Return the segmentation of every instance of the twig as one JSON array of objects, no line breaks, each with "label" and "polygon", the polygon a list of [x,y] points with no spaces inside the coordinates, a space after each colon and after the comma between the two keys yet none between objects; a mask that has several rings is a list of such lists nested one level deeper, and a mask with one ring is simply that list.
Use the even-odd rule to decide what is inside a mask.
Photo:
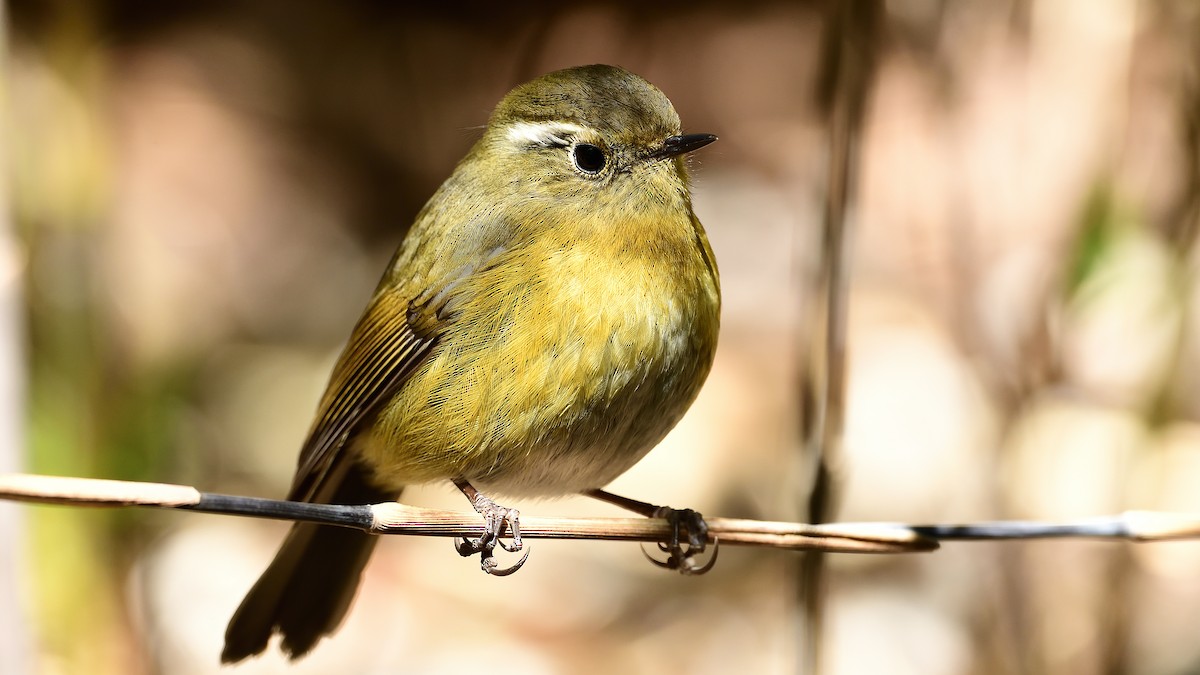
[{"label": "twig", "polygon": [[957,525],[917,525],[908,527],[913,533],[939,541],[964,541],[1066,538],[1080,538],[1122,540],[1138,542],[1150,542],[1200,538],[1200,514],[1131,510],[1117,515],[1096,517],[1065,523],[1030,521],[999,521]]},{"label": "twig", "polygon": [[[1144,542],[1200,538],[1200,514],[1145,511],[1128,511],[1122,514],[1063,523],[1028,521],[1000,521],[969,524],[910,525],[895,523],[850,523],[810,524],[708,517],[709,535],[724,544],[854,553],[898,553],[934,551],[941,541],[1065,538],[1082,538]],[[182,485],[22,474],[0,474],[0,500],[66,505],[107,507],[128,506],[171,508],[209,513],[316,523],[358,528],[371,533],[453,537],[479,535],[480,521],[477,513],[423,508],[392,502],[369,505],[329,505],[207,493]],[[523,538],[613,540],[655,542],[664,540],[671,532],[665,518],[563,518],[522,515],[521,524]]]},{"label": "twig", "polygon": [[[828,132],[826,187],[821,247],[822,253],[818,287],[824,291],[823,304],[818,304],[812,328],[821,331],[813,341],[802,391],[812,393],[815,403],[811,410],[811,419],[802,420],[805,428],[804,447],[815,469],[805,517],[818,523],[834,519],[842,488],[840,470],[845,420],[847,330],[849,305],[849,275],[853,224],[850,214],[856,199],[860,137],[877,54],[883,8],[880,0],[859,0],[852,2],[829,3],[824,40],[822,71],[818,99],[825,115]],[[804,557],[799,566],[797,590],[804,617],[801,648],[804,673],[823,673],[822,663],[825,592],[825,565],[821,552]]]},{"label": "twig", "polygon": [[[454,537],[479,535],[480,519],[477,513],[431,509],[390,502],[371,505],[328,505],[206,493],[189,486],[20,474],[0,475],[0,499],[89,506],[141,506],[182,509],[202,512],[328,524],[357,528],[371,533]],[[789,549],[863,553],[892,553],[930,551],[938,544],[905,528],[887,524],[869,525],[821,525],[723,518],[708,518],[709,535],[724,544],[763,546]],[[672,531],[666,519],[638,518],[558,518],[521,515],[521,536],[528,538],[618,540],[652,542],[665,541]]]}]

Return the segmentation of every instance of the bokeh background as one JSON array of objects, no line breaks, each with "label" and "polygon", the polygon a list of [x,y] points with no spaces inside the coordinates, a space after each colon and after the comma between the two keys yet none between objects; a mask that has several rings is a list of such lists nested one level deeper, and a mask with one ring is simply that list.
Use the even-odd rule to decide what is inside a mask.
[{"label": "bokeh background", "polygon": [[[622,65],[658,84],[674,102],[688,130],[722,136],[694,158],[695,201],[719,259],[725,291],[722,341],[714,371],[693,411],[659,449],[611,487],[622,494],[726,516],[803,520],[813,461],[803,453],[800,385],[808,357],[830,143],[821,92],[835,2],[647,3],[337,3],[8,0],[2,93],[5,219],[0,224],[0,469],[182,483],[210,491],[280,497],[334,357],[411,218],[476,138],[491,108],[509,87],[551,69],[597,61]],[[1134,508],[1200,511],[1200,301],[1195,242],[1200,219],[1200,5],[1190,0],[910,0],[885,3],[869,46],[874,65],[851,202],[847,415],[838,469],[839,520],[964,521],[998,518],[1077,518]],[[441,539],[390,538],[380,546],[343,630],[292,668],[275,652],[228,672],[792,673],[803,665],[796,553],[726,547],[712,574],[684,579],[650,567],[633,544],[536,542],[527,568],[509,579],[488,578]],[[1200,673],[1200,545],[1057,542],[949,545],[931,556],[828,558],[822,663],[826,673]],[[18,673],[216,673],[224,624],[285,533],[283,524],[170,512],[0,506],[0,671]],[[618,515],[601,503],[570,500],[521,504],[524,514]],[[453,488],[433,485],[404,495],[418,505],[464,508]]]}]

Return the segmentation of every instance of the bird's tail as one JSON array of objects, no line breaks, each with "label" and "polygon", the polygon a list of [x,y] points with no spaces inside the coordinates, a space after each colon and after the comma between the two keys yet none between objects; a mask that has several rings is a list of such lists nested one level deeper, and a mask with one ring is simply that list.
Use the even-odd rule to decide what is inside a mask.
[{"label": "bird's tail", "polygon": [[[343,619],[354,597],[362,572],[377,541],[377,537],[358,530],[334,526],[301,523],[293,526],[285,542],[273,561],[249,592],[233,616],[226,631],[222,662],[233,663],[262,652],[275,631],[282,635],[281,649],[293,659],[303,656],[324,636],[335,631]],[[395,499],[399,494],[383,492],[369,483],[364,470],[355,467],[344,476],[329,502],[341,504],[369,504]]]}]

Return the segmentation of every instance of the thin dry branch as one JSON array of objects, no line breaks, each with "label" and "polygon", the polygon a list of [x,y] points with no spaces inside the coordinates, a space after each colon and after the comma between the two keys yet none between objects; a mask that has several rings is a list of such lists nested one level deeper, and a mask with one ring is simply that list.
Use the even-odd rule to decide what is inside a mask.
[{"label": "thin dry branch", "polygon": [[[851,523],[809,524],[726,518],[707,518],[710,537],[726,544],[851,553],[900,553],[932,551],[943,541],[1061,538],[1081,538],[1147,542],[1200,538],[1200,514],[1142,511],[1062,523],[1031,521],[1000,521],[970,524],[911,525],[895,523]],[[207,493],[183,485],[21,474],[0,474],[0,499],[49,504],[110,507],[133,506],[181,509],[209,513],[308,522],[357,528],[371,533],[454,537],[479,535],[480,521],[478,514],[418,507],[392,502],[369,505],[329,505]],[[523,515],[520,520],[523,538],[613,540],[655,542],[667,540],[671,528],[664,518],[560,518]]]},{"label": "thin dry branch", "polygon": [[[212,513],[309,522],[358,528],[371,533],[454,537],[479,535],[480,517],[476,513],[431,509],[391,502],[369,505],[327,505],[205,493],[190,486],[21,474],[0,475],[0,499],[84,506],[143,506],[181,509]],[[764,546],[789,549],[865,553],[893,553],[927,551],[937,548],[937,543],[902,527],[887,525],[832,526],[725,518],[707,518],[710,536],[725,544]],[[521,536],[530,538],[617,540],[652,542],[665,541],[672,531],[664,518],[562,518],[521,515]]]}]

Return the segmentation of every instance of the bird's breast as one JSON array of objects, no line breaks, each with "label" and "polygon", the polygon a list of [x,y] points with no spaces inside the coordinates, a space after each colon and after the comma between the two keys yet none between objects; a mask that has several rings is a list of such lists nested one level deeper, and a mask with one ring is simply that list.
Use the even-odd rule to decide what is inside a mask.
[{"label": "bird's breast", "polygon": [[430,359],[381,417],[388,438],[378,438],[373,455],[381,457],[398,483],[460,476],[508,494],[566,494],[604,485],[635,463],[673,427],[695,396],[710,367],[716,343],[719,303],[717,280],[696,240],[684,241],[669,249],[605,243],[598,247],[585,242],[546,242],[514,251],[463,286],[459,314]]}]

